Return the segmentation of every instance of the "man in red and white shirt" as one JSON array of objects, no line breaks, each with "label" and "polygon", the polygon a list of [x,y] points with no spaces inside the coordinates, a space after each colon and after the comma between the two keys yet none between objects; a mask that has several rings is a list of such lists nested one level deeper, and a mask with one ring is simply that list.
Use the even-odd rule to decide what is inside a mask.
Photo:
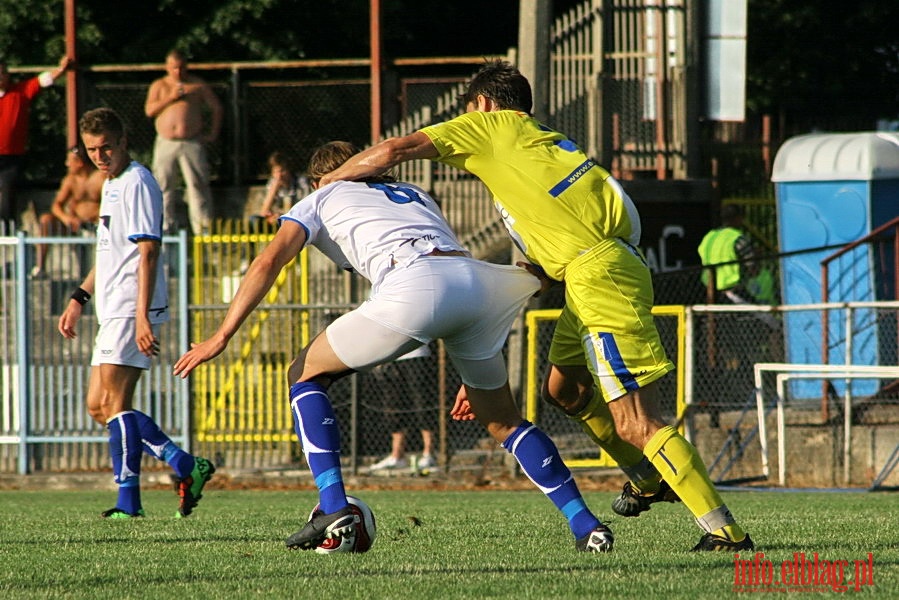
[{"label": "man in red and white shirt", "polygon": [[31,103],[41,90],[52,85],[57,78],[71,65],[71,59],[64,55],[56,69],[41,73],[37,76],[21,82],[12,83],[6,62],[0,58],[0,221],[12,220],[16,217],[13,189],[22,167],[27,145],[28,126]]}]

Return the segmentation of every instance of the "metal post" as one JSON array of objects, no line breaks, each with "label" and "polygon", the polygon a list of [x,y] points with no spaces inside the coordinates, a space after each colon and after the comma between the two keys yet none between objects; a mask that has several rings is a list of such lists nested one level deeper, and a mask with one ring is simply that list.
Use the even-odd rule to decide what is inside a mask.
[{"label": "metal post", "polygon": [[[178,314],[179,328],[178,333],[179,347],[183,352],[190,348],[190,336],[189,293],[188,283],[189,277],[183,276],[176,278],[178,282],[177,290],[178,298]],[[178,387],[181,415],[181,421],[184,433],[183,448],[187,452],[191,452],[193,425],[191,421],[191,406],[190,385],[188,379],[179,378]],[[186,229],[180,229],[178,233],[177,256],[178,273],[186,274],[188,269],[188,235]]]},{"label": "metal post", "polygon": [[16,314],[17,366],[17,385],[19,446],[18,459],[18,468],[19,474],[27,474],[29,469],[29,442],[30,426],[29,401],[31,397],[30,375],[31,355],[31,321],[29,317],[27,308],[31,303],[28,298],[27,273],[27,249],[25,232],[20,231],[17,235],[16,260],[18,267],[16,271]]},{"label": "metal post", "polygon": [[694,345],[693,334],[695,325],[694,314],[691,308],[687,307],[685,313],[685,322],[684,339],[685,343],[684,354],[681,358],[684,366],[684,436],[689,442],[694,442],[695,435],[693,419],[693,407],[694,399],[693,395],[694,387],[694,378],[693,376],[694,364],[693,354],[694,350]]},{"label": "metal post", "polygon": [[359,394],[358,373],[351,374],[351,407],[350,416],[351,424],[350,429],[351,433],[350,448],[350,470],[354,475],[358,474],[359,460],[358,443],[359,445]]},{"label": "metal post", "polygon": [[[844,396],[844,461],[843,468],[844,484],[848,485],[850,481],[851,468],[850,464],[851,452],[851,427],[852,423],[851,412],[852,412],[851,387],[853,382],[848,378],[844,380],[845,385]],[[848,305],[846,310],[845,331],[845,342],[846,346],[845,357],[845,363],[847,368],[851,368],[852,362],[852,325],[854,313],[854,308]]]},{"label": "metal post", "polygon": [[67,144],[70,148],[78,143],[78,117],[80,113],[78,105],[78,80],[77,61],[77,35],[76,0],[65,0],[64,15],[65,29],[66,54],[75,64],[75,68],[70,68],[66,74],[66,100],[67,122]]},{"label": "metal post", "polygon": [[381,124],[382,75],[383,69],[383,46],[381,34],[381,5],[380,0],[370,0],[370,47],[371,59],[370,66],[371,88],[371,143],[375,144],[380,141],[382,129]]},{"label": "metal post", "polygon": [[240,78],[240,72],[236,67],[232,67],[231,74],[231,98],[232,140],[232,153],[233,185],[238,186],[242,184],[242,168],[240,162],[241,153],[240,150],[241,131],[240,126],[240,104],[239,100]]},{"label": "metal post", "polygon": [[533,115],[539,120],[545,122],[549,115],[549,85],[552,15],[552,0],[519,0],[518,68],[530,80],[533,94]]}]

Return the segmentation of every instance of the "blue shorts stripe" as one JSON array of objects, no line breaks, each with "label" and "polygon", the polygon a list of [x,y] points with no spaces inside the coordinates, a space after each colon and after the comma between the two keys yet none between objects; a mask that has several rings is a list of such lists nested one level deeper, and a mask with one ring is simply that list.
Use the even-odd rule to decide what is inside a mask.
[{"label": "blue shorts stripe", "polygon": [[627,368],[622,357],[612,334],[610,333],[598,333],[601,339],[606,353],[606,357],[613,372],[625,390],[630,392],[638,390],[639,386],[633,375]]},{"label": "blue shorts stripe", "polygon": [[552,188],[548,191],[552,197],[557,197],[575,183],[587,172],[596,165],[595,161],[591,159],[588,159],[580,165]]}]

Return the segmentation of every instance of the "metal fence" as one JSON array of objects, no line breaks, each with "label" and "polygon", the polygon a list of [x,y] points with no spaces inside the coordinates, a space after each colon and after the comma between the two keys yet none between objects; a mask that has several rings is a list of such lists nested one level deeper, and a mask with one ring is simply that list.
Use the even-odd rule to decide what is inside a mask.
[{"label": "metal fence", "polygon": [[[274,291],[221,358],[196,373],[183,397],[179,386],[168,389],[170,366],[188,342],[208,335],[224,313],[248,260],[268,241],[271,232],[251,231],[239,218],[243,208],[219,204],[217,233],[187,242],[168,240],[170,283],[183,316],[169,324],[166,338],[173,344],[142,383],[139,405],[162,417],[164,427],[227,467],[276,467],[301,463],[287,407],[285,366],[304,343],[337,315],[364,300],[367,284],[337,269],[314,251],[306,252],[283,274]],[[588,0],[553,24],[549,124],[577,140],[623,178],[683,176],[691,149],[687,144],[685,57],[689,13],[687,0]],[[93,332],[85,321],[76,353],[55,332],[55,319],[83,268],[82,241],[69,238],[36,239],[26,235],[6,239],[0,247],[2,320],[2,414],[0,418],[0,470],[105,468],[107,451],[100,441],[64,441],[67,437],[106,439],[83,415],[83,387]],[[211,149],[216,188],[256,183],[265,176],[267,153],[278,148],[304,163],[314,145],[338,137],[364,145],[369,138],[370,86],[366,62],[326,65],[300,61],[294,63],[190,65],[212,84],[227,110],[222,136]],[[691,308],[706,302],[697,267],[655,274],[656,304],[686,306],[683,336],[660,319],[669,352],[683,364],[687,430],[698,436],[727,431],[750,404],[749,364],[790,358],[787,332],[796,330],[786,313],[774,311],[775,329],[760,326],[767,309]],[[426,408],[398,409],[387,401],[409,393],[397,376],[386,373],[352,376],[332,388],[352,466],[361,466],[388,452],[391,427],[407,428],[409,443],[417,443],[415,416],[437,429],[439,452],[444,464],[458,466],[460,457],[492,453],[497,449],[476,424],[450,422],[445,415],[460,382],[438,345],[433,358],[404,375],[434,392]],[[402,165],[399,176],[434,192],[454,229],[477,256],[508,263],[513,252],[484,185],[468,174],[426,160]],[[150,164],[154,131],[143,110],[147,86],[162,73],[160,65],[121,65],[87,70],[79,91],[85,108],[103,104],[115,107],[130,125],[129,143],[136,159]],[[398,81],[402,120],[385,135],[399,135],[458,114],[461,84],[482,59],[459,60],[463,74],[434,77],[421,70]],[[52,167],[65,144],[60,95],[47,92],[34,108],[30,181],[57,183]],[[771,197],[741,199],[757,238],[766,241],[773,273],[779,265]],[[889,349],[891,309],[876,307],[828,342],[839,344],[876,329],[878,344]],[[596,453],[554,411],[542,411],[540,424],[565,440],[563,452],[572,460]],[[890,423],[894,386],[883,380],[874,394],[862,394],[865,418]],[[26,278],[36,244],[52,244],[50,277],[34,282]],[[509,359],[516,388],[524,388],[520,348],[524,325],[518,324],[510,340]],[[675,419],[683,415],[673,402],[681,393],[677,377],[664,380],[665,414]],[[758,194],[758,181],[768,181],[761,159],[745,169],[748,193]],[[807,308],[805,325],[831,313],[831,323],[844,323],[840,306]],[[809,401],[797,418],[812,422],[822,417]],[[542,324],[538,356],[544,356],[549,324]],[[885,351],[877,360],[895,365],[896,355]],[[41,442],[23,442],[23,435],[43,436]]]},{"label": "metal fence", "polygon": [[[72,290],[79,285],[92,264],[94,239],[90,237],[72,236],[33,238],[20,231],[17,236],[0,237],[0,266],[4,270],[0,282],[0,472],[13,472],[94,470],[108,463],[108,437],[103,428],[88,418],[85,403],[93,344],[98,325],[90,304],[86,305],[75,340],[64,340],[57,330],[58,319],[68,302]],[[187,448],[191,446],[189,389],[187,384],[171,377],[171,368],[187,341],[187,280],[177,277],[176,261],[186,257],[187,237],[164,237],[164,249],[172,259],[166,283],[169,287],[172,320],[162,326],[160,356],[139,382],[135,394],[135,407],[152,415],[174,440]],[[30,268],[39,245],[47,245],[49,251],[44,274],[38,278],[29,278]]]},{"label": "metal fence", "polygon": [[[304,344],[334,318],[362,301],[369,291],[366,282],[339,269],[314,249],[303,252],[220,357],[198,369],[186,382],[171,376],[171,366],[191,340],[205,339],[219,324],[248,261],[270,240],[271,231],[250,231],[243,222],[233,222],[215,235],[165,239],[174,319],[165,327],[163,352],[151,371],[142,378],[136,405],[154,416],[175,439],[228,468],[288,468],[304,466],[288,406],[287,365]],[[897,302],[851,303],[769,307],[709,305],[700,302],[680,306],[656,318],[666,348],[679,370],[661,381],[666,419],[682,424],[696,441],[716,439],[715,446],[706,450],[719,478],[757,476],[760,456],[753,364],[820,361],[821,356],[797,357],[792,339],[828,328],[833,364],[854,364],[856,343],[876,347],[876,364],[897,365]],[[90,263],[89,238],[38,238],[21,235],[0,239],[0,263],[6,268],[0,289],[0,379],[0,472],[102,470],[107,464],[105,431],[86,417],[84,400],[94,324],[89,314],[82,323],[79,338],[73,343],[58,336],[55,324],[70,292]],[[391,432],[405,430],[410,452],[420,451],[418,430],[433,427],[440,465],[452,469],[479,468],[502,453],[478,424],[452,422],[447,416],[460,381],[438,343],[431,358],[411,361],[403,374],[380,371],[348,377],[332,387],[331,395],[343,429],[346,466],[360,469],[389,453]],[[791,381],[787,406],[790,427],[832,427],[845,421],[845,394],[850,393],[851,427],[862,428],[899,426],[897,382],[888,378],[847,381]],[[516,323],[507,352],[513,386],[522,407],[558,442],[564,458],[576,466],[598,465],[596,448],[566,417],[537,403],[534,386],[544,369],[553,320]],[[46,279],[27,279],[37,244],[51,245]],[[678,293],[670,280],[671,296],[695,290],[698,269],[664,274],[682,287]],[[415,406],[402,404],[412,389],[422,393]],[[763,391],[769,402],[776,392],[773,382],[766,382]],[[550,296],[539,309],[543,314],[560,300]],[[534,340],[522,351],[526,333]]]},{"label": "metal fence", "polygon": [[[702,177],[704,173],[687,173],[688,156],[700,156],[699,137],[686,131],[695,120],[688,112],[690,87],[687,77],[692,47],[701,43],[695,31],[688,0],[586,0],[559,17],[551,26],[547,124],[569,135],[621,179]],[[266,175],[265,159],[272,150],[282,150],[304,166],[313,148],[328,140],[345,139],[363,146],[371,141],[371,91],[368,59],[253,62],[191,63],[190,67],[210,83],[227,110],[221,137],[210,149],[215,183],[223,185],[245,185]],[[163,74],[162,64],[82,66],[78,93],[82,110],[105,104],[119,111],[130,128],[130,146],[137,159],[149,165],[154,137],[152,123],[143,112],[149,83]],[[387,65],[394,87],[385,91],[385,128],[409,121],[423,107],[435,107],[436,98],[467,79],[483,60],[482,56],[423,59],[397,59]],[[47,165],[59,165],[65,142],[65,116],[62,94],[46,91],[35,105],[31,141],[32,157],[26,175],[29,180],[49,184],[62,174]],[[434,120],[447,117],[441,108],[431,115]],[[451,103],[452,117],[462,109],[455,100]],[[514,48],[505,58],[515,61]]]}]

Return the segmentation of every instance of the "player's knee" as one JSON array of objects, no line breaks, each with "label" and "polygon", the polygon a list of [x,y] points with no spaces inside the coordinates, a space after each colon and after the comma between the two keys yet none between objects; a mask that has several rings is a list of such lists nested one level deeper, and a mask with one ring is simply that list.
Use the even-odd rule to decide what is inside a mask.
[{"label": "player's knee", "polygon": [[295,383],[299,382],[302,376],[305,365],[305,360],[307,352],[305,347],[293,361],[289,364],[287,376],[288,378],[288,385],[292,385]]},{"label": "player's knee", "polygon": [[288,385],[292,385],[299,382],[315,382],[328,388],[334,382],[356,371],[352,369],[347,369],[337,372],[326,371],[315,367],[314,361],[307,370],[307,363],[308,347],[303,349],[300,353],[289,366],[287,375],[288,379]]},{"label": "player's knee", "polygon": [[94,407],[89,407],[88,412],[89,416],[97,423],[105,427],[107,420],[104,411],[98,406]]},{"label": "player's knee", "polygon": [[555,407],[560,409],[568,415],[574,415],[580,412],[586,405],[589,398],[582,398],[576,389],[567,389],[563,387],[551,387],[548,382],[544,382],[541,392],[541,396],[543,401]]}]

